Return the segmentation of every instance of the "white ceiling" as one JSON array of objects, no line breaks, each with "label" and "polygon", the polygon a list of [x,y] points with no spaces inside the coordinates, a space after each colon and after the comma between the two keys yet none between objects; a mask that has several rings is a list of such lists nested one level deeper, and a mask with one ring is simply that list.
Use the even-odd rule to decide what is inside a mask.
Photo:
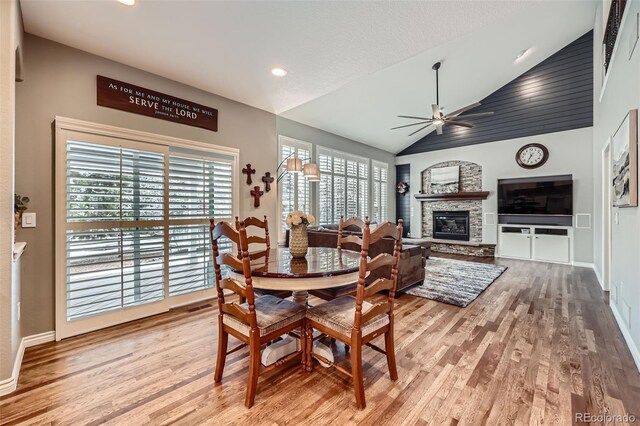
[{"label": "white ceiling", "polygon": [[[448,113],[482,99],[589,31],[594,23],[595,3],[590,1],[570,2],[534,2],[494,25],[486,26],[468,35],[440,45],[402,62],[360,79],[344,87],[283,113],[286,117],[396,154],[434,130],[433,125],[411,137],[407,136],[420,126],[390,131],[391,127],[412,123],[416,120],[400,119],[396,115],[431,116],[431,104],[436,102],[435,73],[431,68],[435,62],[442,61],[440,72],[440,104]],[[515,56],[526,48],[531,48],[521,60],[514,62]]]},{"label": "white ceiling", "polygon": [[[389,128],[399,123],[393,117],[398,114],[421,114],[434,101],[431,64],[438,59],[444,59],[441,76],[441,103],[449,109],[480,99],[588,30],[593,22],[593,4],[589,1],[426,1],[329,2],[313,1],[163,1],[139,0],[135,6],[127,7],[113,0],[86,1],[40,0],[21,0],[25,31],[275,113],[280,113],[289,118],[396,153],[419,138],[408,139],[405,132],[390,132]],[[516,67],[511,64],[514,54],[531,45],[537,46],[528,59]],[[282,79],[271,76],[270,69],[276,66],[285,67],[290,73]]]}]

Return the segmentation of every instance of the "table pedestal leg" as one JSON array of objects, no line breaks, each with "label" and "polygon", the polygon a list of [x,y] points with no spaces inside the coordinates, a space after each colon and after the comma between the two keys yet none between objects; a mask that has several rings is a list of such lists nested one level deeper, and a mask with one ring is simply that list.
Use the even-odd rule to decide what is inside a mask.
[{"label": "table pedestal leg", "polygon": [[292,293],[292,297],[294,302],[306,306],[308,302],[308,292],[304,290],[302,291],[293,291]]},{"label": "table pedestal leg", "polygon": [[[282,340],[274,343],[266,347],[262,354],[261,361],[263,365],[268,366],[274,363],[278,360],[294,352],[298,351],[300,347],[299,340],[289,336],[285,336]],[[333,362],[334,360],[333,354],[331,348],[317,341],[314,341],[313,346],[313,351],[316,353]],[[293,291],[292,297],[294,302],[307,306],[308,302],[308,291]],[[316,337],[322,333],[314,331],[314,337]],[[325,367],[329,367],[329,365],[321,362],[320,364]]]}]

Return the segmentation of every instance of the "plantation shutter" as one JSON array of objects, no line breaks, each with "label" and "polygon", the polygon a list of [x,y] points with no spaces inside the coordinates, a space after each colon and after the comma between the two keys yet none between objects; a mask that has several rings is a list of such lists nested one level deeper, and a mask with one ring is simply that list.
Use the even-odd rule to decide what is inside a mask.
[{"label": "plantation shutter", "polygon": [[133,149],[74,141],[67,141],[66,178],[67,182],[66,219],[71,225],[66,232],[66,319],[71,320],[161,300],[164,296],[164,230],[162,223],[164,216],[164,153],[149,150]]},{"label": "plantation shutter", "polygon": [[388,164],[375,161],[373,163],[373,183],[374,187],[373,198],[373,218],[378,224],[388,220]]},{"label": "plantation shutter", "polygon": [[321,176],[318,193],[319,205],[319,224],[329,224],[338,223],[341,218],[359,217],[363,219],[369,215],[369,160],[364,158],[321,147],[318,147],[318,160]]},{"label": "plantation shutter", "polygon": [[[232,202],[233,186],[233,166],[231,161],[202,153],[198,154],[177,153],[171,153],[169,160],[169,296],[213,288],[215,284],[215,277],[212,264],[209,230],[209,218],[233,222],[233,208]],[[231,243],[221,244],[221,251],[232,250]]]},{"label": "plantation shutter", "polygon": [[[284,235],[286,231],[286,217],[290,212],[299,210],[309,214],[311,208],[310,201],[311,197],[310,190],[310,183],[302,174],[283,172],[279,184],[280,210],[280,240],[284,240]],[[279,136],[279,148],[280,154],[279,161],[282,165],[281,170],[286,168],[286,160],[290,158],[297,158],[302,160],[303,166],[311,161],[311,144],[286,137]]]},{"label": "plantation shutter", "polygon": [[[55,207],[56,309],[56,340],[163,312],[170,308],[216,296],[209,237],[209,218],[233,222],[236,211],[237,183],[235,179],[238,155],[237,150],[217,147],[162,136],[56,117]],[[221,249],[232,251],[231,242],[227,240]]]}]

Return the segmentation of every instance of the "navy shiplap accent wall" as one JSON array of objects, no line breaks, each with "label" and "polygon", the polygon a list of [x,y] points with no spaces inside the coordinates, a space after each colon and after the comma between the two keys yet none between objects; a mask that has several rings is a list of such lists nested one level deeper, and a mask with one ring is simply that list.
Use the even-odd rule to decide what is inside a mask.
[{"label": "navy shiplap accent wall", "polygon": [[[408,192],[403,195],[396,192],[396,219],[403,219],[403,236],[408,237],[410,230],[410,207],[412,188],[410,187]],[[402,165],[396,165],[396,185],[401,182],[410,183],[410,164],[404,164]]]},{"label": "navy shiplap accent wall", "polygon": [[495,116],[472,120],[474,127],[470,129],[454,126],[444,125],[442,136],[432,132],[398,154],[405,155],[530,136],[593,126],[593,31],[590,31],[547,59],[482,100],[481,106],[467,112],[467,114],[489,111],[495,111]]}]

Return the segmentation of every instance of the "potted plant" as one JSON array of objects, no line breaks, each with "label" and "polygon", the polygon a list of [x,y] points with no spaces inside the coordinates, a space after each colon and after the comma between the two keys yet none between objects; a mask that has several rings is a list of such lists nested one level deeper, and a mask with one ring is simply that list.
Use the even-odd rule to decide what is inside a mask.
[{"label": "potted plant", "polygon": [[293,258],[304,258],[308,250],[308,243],[307,226],[316,222],[313,215],[304,213],[301,211],[295,211],[288,214],[286,221],[287,226],[291,229],[289,241],[289,250]]},{"label": "potted plant", "polygon": [[15,235],[18,227],[21,222],[23,212],[27,210],[27,205],[30,201],[29,197],[23,196],[17,195],[19,194],[14,194],[14,241],[15,239]]}]

